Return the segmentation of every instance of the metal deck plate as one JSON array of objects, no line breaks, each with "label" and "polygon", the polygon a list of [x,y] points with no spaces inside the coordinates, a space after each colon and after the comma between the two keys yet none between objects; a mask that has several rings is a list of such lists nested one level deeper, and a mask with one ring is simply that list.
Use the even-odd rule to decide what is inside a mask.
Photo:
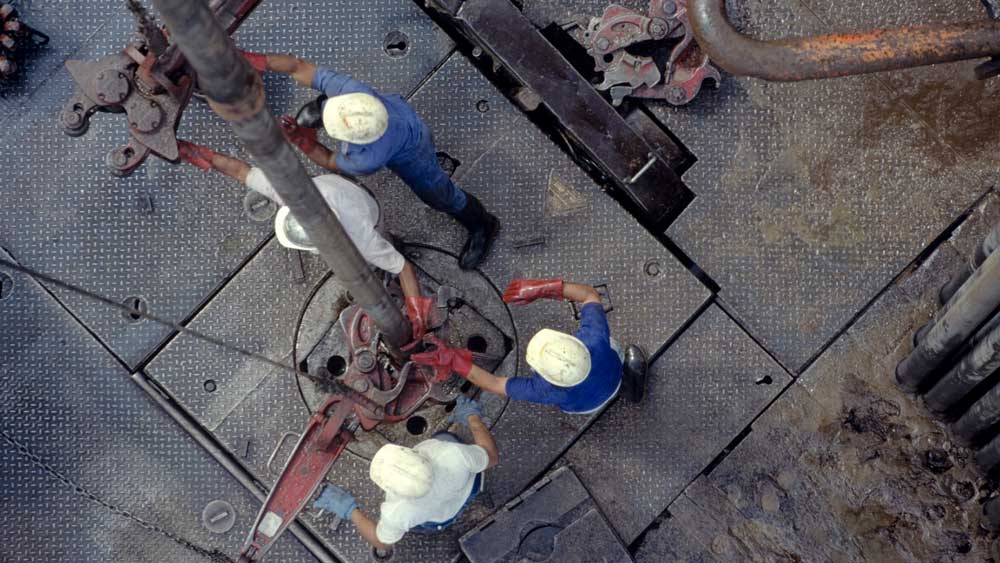
[{"label": "metal deck plate", "polygon": [[[607,196],[546,137],[498,93],[496,89],[462,57],[455,54],[410,100],[434,133],[437,148],[462,162],[454,175],[458,186],[476,195],[501,221],[502,229],[490,255],[480,269],[501,290],[512,278],[560,278],[607,287],[614,310],[607,316],[613,334],[618,341],[638,344],[651,353],[659,349],[708,298],[709,293],[668,251]],[[496,429],[500,449],[513,455],[533,452],[514,463],[501,463],[490,486],[500,503],[518,493],[568,445],[587,421],[586,417],[564,415],[549,407],[512,402]],[[425,206],[396,177],[384,172],[368,183],[380,200],[389,229],[405,239],[427,243],[458,253],[466,233],[454,220]],[[519,342],[523,343],[543,327],[572,332],[578,327],[570,307],[564,303],[538,302],[529,306],[511,308]],[[517,374],[530,373],[521,355]]]},{"label": "metal deck plate", "polygon": [[462,551],[471,563],[498,563],[530,560],[542,562],[595,561],[610,563],[628,563],[632,561],[627,551],[596,507],[588,492],[568,467],[562,467],[554,471],[461,538]]},{"label": "metal deck plate", "polygon": [[[180,543],[140,523],[145,522],[205,550],[235,554],[260,504],[232,478],[129,380],[128,373],[45,290],[21,274],[6,271],[15,282],[11,295],[0,301],[0,320],[4,337],[0,339],[0,381],[5,393],[0,409],[0,475],[0,525],[6,532],[5,556],[20,562],[53,563],[57,562],[134,563],[161,561],[209,561]],[[222,499],[235,507],[237,525],[222,535],[213,534],[201,526],[200,516],[208,501]],[[291,536],[278,545],[274,562],[300,562],[313,560]],[[130,513],[132,519],[108,508],[108,504]],[[86,497],[76,487],[94,496]]]},{"label": "metal deck plate", "polygon": [[567,452],[566,457],[626,543],[633,541],[790,381],[788,374],[768,356],[717,306],[711,305],[651,367],[646,395],[638,406],[618,401]]},{"label": "metal deck plate", "polygon": [[[3,187],[4,204],[0,210],[0,237],[26,265],[118,300],[141,296],[154,314],[177,321],[185,319],[257,249],[271,231],[269,222],[254,223],[243,214],[244,188],[218,174],[205,174],[188,165],[175,166],[151,157],[130,179],[113,179],[104,166],[105,153],[127,140],[123,122],[119,115],[95,115],[88,135],[74,140],[61,133],[54,117],[75,89],[66,71],[51,68],[54,73],[7,123],[0,144],[6,162],[11,163]],[[452,48],[448,38],[408,0],[382,0],[331,11],[327,3],[268,2],[244,24],[239,36],[242,46],[270,51],[295,49],[297,54],[334,67],[356,71],[358,78],[393,90],[411,91]],[[170,333],[168,329],[145,322],[132,323],[102,307],[57,290],[58,297],[123,360],[134,368]],[[192,101],[181,125],[179,136],[246,159],[228,127],[201,102]],[[121,49],[135,24],[117,8],[82,51],[72,53],[73,58],[96,59]],[[286,78],[267,76],[269,103],[274,113],[294,113],[299,103],[316,94]],[[381,50],[385,32],[403,30],[411,40],[408,55],[392,59]],[[77,33],[73,17],[63,13],[60,26],[45,30],[53,36],[52,45],[62,45]],[[65,3],[33,4],[32,14],[50,8],[58,15],[69,6]],[[374,39],[368,30],[373,26],[387,30]],[[309,22],[311,33],[302,33],[303,22]],[[352,38],[333,42],[330,37]]]},{"label": "metal deck plate", "polygon": [[[455,56],[412,99],[435,133],[439,149],[462,162],[456,174],[462,186],[477,194],[503,222],[501,236],[483,270],[495,300],[473,297],[484,315],[508,331],[520,345],[544,326],[573,331],[577,324],[569,304],[552,302],[507,310],[495,296],[512,277],[560,277],[607,286],[614,309],[609,318],[615,337],[624,342],[637,342],[652,351],[658,349],[702,304],[709,294],[653,237],[649,236],[463,59]],[[280,452],[273,472],[266,468],[267,459],[284,433],[301,431],[307,417],[292,379],[237,355],[182,337],[166,347],[149,365],[148,373],[163,384],[236,455],[266,484],[273,481],[288,450]],[[305,284],[290,280],[284,251],[271,242],[192,322],[192,327],[287,362],[292,328],[301,304],[321,271],[315,258],[306,257]],[[509,403],[493,430],[506,461],[490,473],[484,502],[502,503],[521,492],[569,445],[589,418],[562,414],[552,408],[524,403]],[[457,253],[465,234],[452,219],[429,209],[392,176],[384,173],[366,182],[379,197],[387,229],[413,243],[431,244]],[[434,537],[403,538],[395,557],[401,561],[445,561],[458,555],[457,537],[480,519],[473,509],[455,529]],[[367,510],[375,514],[382,497],[367,478],[366,463],[346,455],[329,478],[350,488]],[[322,530],[325,538],[345,561],[369,561],[372,552],[349,525],[335,534]],[[521,353],[514,352],[497,372],[508,376],[527,373]],[[514,249],[515,243],[544,235],[544,243]],[[217,390],[207,394],[202,383],[211,377]]]},{"label": "metal deck plate", "polygon": [[[265,485],[270,486],[278,476],[296,441],[288,434],[302,431],[309,417],[292,374],[184,335],[169,344],[149,365],[146,372],[157,381]],[[291,365],[291,339],[300,309],[325,271],[318,256],[288,251],[272,240],[191,323],[191,327],[240,347]],[[495,288],[479,274],[460,272],[454,259],[443,265],[432,249],[410,249],[407,253],[415,265],[434,279],[446,279],[470,300],[484,305],[478,311],[508,334],[516,332],[509,315]],[[470,507],[455,527],[435,536],[408,535],[396,546],[394,561],[448,561],[458,555],[457,537],[485,515],[497,478],[491,472],[487,492]],[[368,462],[350,448],[329,473],[327,480],[350,490],[369,514],[376,515],[384,495],[368,478]],[[331,518],[308,515],[302,520],[316,531],[343,561],[373,561],[370,548],[348,523],[335,532],[328,529]],[[485,412],[506,417],[503,398],[485,394],[480,397]],[[326,323],[315,323],[300,340],[304,357],[314,342],[322,336]],[[516,366],[518,354],[510,353],[501,369],[511,372]],[[302,258],[302,277],[295,264]],[[310,359],[311,369],[321,364]]]},{"label": "metal deck plate", "polygon": [[[721,286],[721,296],[753,335],[793,372],[797,372],[883,287],[987,187],[946,142],[946,131],[908,108],[925,102],[910,103],[886,86],[886,80],[908,82],[903,76],[889,74],[800,83],[784,84],[725,76],[720,91],[706,90],[690,105],[679,109],[652,103],[648,105],[700,160],[683,178],[699,196],[667,233]],[[773,2],[751,1],[732,11],[743,28],[755,36],[766,38],[842,30],[846,25],[826,26],[797,1]],[[845,27],[855,30],[889,22],[860,14]],[[955,105],[928,98],[924,110],[950,115]],[[981,120],[995,125],[996,113],[983,107]],[[868,4],[866,14],[896,12]],[[845,13],[864,3],[848,3],[837,10]]]}]

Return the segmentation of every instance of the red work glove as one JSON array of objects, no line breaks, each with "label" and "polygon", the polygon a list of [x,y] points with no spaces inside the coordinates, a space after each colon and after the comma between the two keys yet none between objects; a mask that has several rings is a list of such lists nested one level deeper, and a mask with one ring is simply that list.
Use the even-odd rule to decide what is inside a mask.
[{"label": "red work glove", "polygon": [[178,140],[179,155],[181,159],[205,171],[213,169],[212,160],[215,154],[214,151],[206,147],[197,145],[183,140]]},{"label": "red work glove", "polygon": [[247,61],[253,69],[260,73],[263,73],[267,71],[267,55],[240,50],[239,52]]},{"label": "red work glove", "polygon": [[503,299],[504,303],[527,304],[541,298],[561,300],[565,297],[563,295],[564,283],[562,279],[536,280],[516,279],[511,282],[504,292]]},{"label": "red work glove", "polygon": [[453,372],[467,378],[472,368],[472,351],[465,349],[452,348],[438,338],[432,336],[428,337],[436,349],[430,351],[414,354],[409,358],[417,364],[435,368],[436,381],[444,381]]},{"label": "red work glove", "polygon": [[411,323],[413,341],[422,339],[426,332],[430,317],[434,304],[433,299],[424,297],[406,297],[406,308],[407,316]]},{"label": "red work glove", "polygon": [[309,154],[317,145],[317,130],[299,126],[296,122],[294,117],[287,115],[280,118],[280,124],[287,140],[298,147],[304,153]]}]

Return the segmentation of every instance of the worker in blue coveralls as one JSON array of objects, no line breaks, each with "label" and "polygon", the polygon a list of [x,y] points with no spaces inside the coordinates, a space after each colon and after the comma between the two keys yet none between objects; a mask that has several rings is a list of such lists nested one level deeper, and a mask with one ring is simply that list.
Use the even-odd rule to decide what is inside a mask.
[{"label": "worker in blue coveralls", "polygon": [[638,403],[644,394],[647,364],[643,351],[638,346],[629,346],[622,352],[613,340],[599,293],[591,286],[565,282],[561,279],[533,280],[518,279],[513,281],[504,292],[503,298],[506,303],[527,304],[539,299],[569,300],[580,304],[580,328],[572,335],[545,328],[534,335],[527,345],[526,360],[532,371],[532,376],[512,378],[497,376],[473,364],[470,350],[451,348],[439,340],[435,340],[436,349],[411,356],[412,361],[433,367],[441,372],[455,372],[485,390],[514,399],[554,405],[569,414],[592,414],[601,410],[621,392],[629,402]]},{"label": "worker in blue coveralls", "polygon": [[[332,171],[353,176],[371,175],[386,167],[399,176],[424,203],[455,218],[469,233],[460,254],[459,263],[462,269],[475,269],[487,255],[500,227],[498,219],[487,211],[478,199],[457,187],[439,164],[431,133],[410,105],[398,94],[382,95],[369,86],[340,73],[288,55],[243,52],[245,59],[260,72],[271,71],[289,75],[301,84],[322,92],[323,96],[301,110],[296,120],[289,117],[282,119],[286,136],[316,164]],[[321,123],[329,136],[341,143],[337,150],[331,150],[316,141],[316,128]]]}]

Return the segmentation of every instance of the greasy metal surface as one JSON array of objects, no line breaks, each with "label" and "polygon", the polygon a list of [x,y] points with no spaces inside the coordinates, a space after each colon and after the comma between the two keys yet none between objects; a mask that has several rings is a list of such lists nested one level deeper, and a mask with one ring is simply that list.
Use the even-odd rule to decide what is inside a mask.
[{"label": "greasy metal surface", "polygon": [[991,196],[958,231],[923,263],[893,283],[835,343],[753,425],[752,432],[708,476],[699,478],[669,508],[670,517],[646,534],[635,555],[639,562],[785,560],[818,561],[983,561],[995,556],[995,535],[979,532],[983,501],[992,487],[974,466],[972,452],[956,446],[945,425],[932,419],[923,407],[895,385],[892,374],[896,363],[912,349],[912,333],[937,309],[937,290],[961,261],[960,255],[972,251],[1000,213],[995,196]]},{"label": "greasy metal surface", "polygon": [[[53,298],[23,275],[10,272],[14,288],[0,303],[3,333],[17,338],[0,338],[0,384],[4,389],[4,400],[0,405],[0,431],[24,447],[22,451],[0,438],[0,524],[6,531],[5,556],[22,563],[88,562],[205,561],[209,559],[161,533],[139,524],[140,519],[204,550],[228,552],[239,547],[243,534],[235,528],[219,535],[201,526],[200,515],[210,500],[223,500],[235,507],[236,527],[249,525],[259,504],[129,380],[128,374]],[[313,560],[291,537],[278,545],[275,561],[300,562]],[[77,487],[94,496],[86,498]]]},{"label": "greasy metal surface", "polygon": [[[431,248],[411,246],[406,252],[415,265],[424,296],[437,296],[442,289],[462,296],[453,298],[454,306],[434,308],[431,325],[448,320],[447,330],[438,333],[456,346],[469,347],[472,340],[481,339],[485,349],[474,356],[484,369],[494,369],[505,361],[514,343],[510,322],[500,296],[487,279],[474,272],[462,272],[451,257]],[[308,373],[316,374],[331,362],[345,362],[350,356],[342,324],[336,321],[331,328],[331,310],[335,314],[347,305],[346,290],[338,283],[336,277],[330,277],[319,289],[306,310],[300,325],[296,358],[300,368],[308,368]],[[355,440],[348,444],[348,451],[368,460],[386,442],[411,446],[448,427],[449,406],[429,400],[401,424],[382,424],[368,432],[360,427],[355,433]],[[298,384],[309,410],[315,412],[327,399],[331,386],[300,375]],[[490,395],[481,398],[484,419],[489,427],[498,420],[508,401],[503,398]],[[451,396],[468,385],[462,378],[453,375],[439,390]],[[494,323],[479,310],[494,313],[503,322]],[[394,283],[390,290],[402,302],[398,286]],[[462,290],[447,284],[456,283],[450,280],[461,280]],[[476,395],[476,390],[468,390],[470,396]]]},{"label": "greasy metal surface", "polygon": [[[459,186],[476,195],[501,221],[502,229],[492,252],[480,269],[500,289],[515,277],[562,277],[586,283],[606,284],[615,308],[608,316],[612,334],[621,342],[637,343],[649,352],[657,350],[698,308],[710,294],[664,248],[588,178],[460,56],[454,56],[412,97],[412,102],[435,134],[437,148],[462,162],[454,175]],[[512,497],[531,481],[525,477],[539,474],[586,422],[585,418],[560,414],[548,407],[512,401],[496,428],[500,450],[518,458],[512,463],[501,463],[489,485],[499,503]],[[462,228],[450,218],[425,207],[398,179],[383,173],[370,184],[378,197],[390,229],[407,240],[430,243],[457,253],[465,237]],[[543,326],[571,332],[577,326],[569,304],[539,301],[531,306],[510,308],[521,345]],[[568,213],[554,213],[550,198],[567,199],[567,192],[577,202]],[[518,373],[528,373],[521,353]],[[485,99],[488,111],[477,110]]]},{"label": "greasy metal surface", "polygon": [[[222,442],[265,486],[273,485],[298,436],[285,438],[285,433],[301,433],[309,416],[293,375],[184,336],[170,343],[150,364],[147,371]],[[292,339],[302,305],[325,270],[316,256],[288,251],[272,240],[192,322],[191,326],[229,342],[290,364]],[[414,248],[406,254],[427,277],[457,288],[479,307],[478,312],[509,335],[516,331],[496,289],[478,273],[459,271],[455,258],[426,249]],[[367,512],[376,516],[383,494],[368,478],[367,457],[373,454],[373,440],[364,440],[337,461],[328,479],[349,489]],[[481,502],[452,531],[432,537],[409,535],[396,547],[398,561],[446,561],[458,554],[457,537],[481,517]],[[299,340],[300,349],[308,351],[323,337],[330,324],[320,313],[336,310],[341,292],[332,284],[326,284],[308,311]],[[348,523],[335,533],[328,530],[329,516],[320,523],[308,516],[305,523],[314,525],[338,556],[347,561],[371,561],[371,550]],[[502,420],[506,398],[483,394],[484,412]],[[507,373],[514,373],[519,355],[511,352],[499,369]],[[324,357],[304,360],[312,371],[327,361]],[[428,427],[421,439],[444,426],[441,420],[436,427]],[[315,388],[302,384],[308,399],[315,396]],[[494,489],[494,475],[488,476],[487,497]],[[300,278],[296,265],[301,257],[304,275]],[[534,474],[526,474],[520,479],[526,483]],[[459,329],[453,337],[467,336]],[[428,420],[434,420],[435,413],[427,412]],[[273,452],[276,462],[267,465]]]},{"label": "greasy metal surface", "polygon": [[770,358],[717,305],[711,305],[651,367],[646,395],[638,406],[619,402],[608,409],[566,454],[566,458],[624,540],[631,543],[667,506],[791,380],[786,372]]},{"label": "greasy metal surface", "polygon": [[[697,103],[680,109],[648,105],[699,159],[683,178],[699,196],[667,234],[721,286],[721,297],[759,341],[793,372],[801,369],[875,294],[986,189],[985,168],[970,157],[992,159],[991,149],[973,148],[972,138],[997,125],[996,103],[971,76],[953,75],[952,65],[922,69],[920,88],[928,97],[919,101],[904,90],[916,87],[897,75],[877,75],[799,84],[777,84],[742,78],[724,80],[721,90],[702,94]],[[864,3],[866,17],[825,24],[796,2],[749,2],[734,10],[744,30],[765,38],[789,34],[812,34],[861,22],[867,25],[895,25],[905,23],[876,13],[895,12]],[[907,18],[934,20],[923,5],[908,12]],[[942,21],[955,21],[955,14],[937,14]],[[987,147],[993,147],[993,137],[981,136]]]},{"label": "greasy metal surface", "polygon": [[560,467],[485,520],[461,538],[462,551],[471,563],[496,563],[527,560],[559,562],[578,561],[596,561],[620,563],[632,562],[630,556],[595,506],[587,491],[569,467]]},{"label": "greasy metal surface", "polygon": [[580,151],[614,182],[620,193],[629,199],[645,222],[660,230],[672,223],[691,201],[693,195],[676,174],[603,98],[593,87],[534,27],[512,3],[486,0],[469,0],[463,3],[454,20],[459,29],[520,83],[532,89],[558,121],[558,127],[573,140],[575,149]]},{"label": "greasy metal surface", "polygon": [[726,16],[726,0],[690,0],[689,6],[692,28],[697,41],[718,65],[734,75],[756,77],[776,81],[794,81],[847,76],[986,57],[1000,53],[1000,23],[982,16],[970,22],[945,25],[941,23],[895,29],[761,41],[744,35],[735,29]]},{"label": "greasy metal surface", "polygon": [[[516,276],[561,276],[585,282],[607,284],[615,307],[609,318],[616,338],[656,351],[706,299],[708,293],[672,256],[605,195],[462,58],[457,57],[447,63],[412,100],[435,134],[438,148],[462,162],[456,174],[458,183],[481,198],[503,223],[500,239],[482,270],[494,287],[470,284],[460,288],[483,316],[522,344],[543,326],[572,331],[576,325],[570,305],[552,302],[509,310],[496,299],[496,291]],[[264,482],[270,484],[276,476],[265,464],[284,433],[301,431],[308,416],[292,377],[183,337],[171,343],[149,366],[149,374],[159,381]],[[226,341],[290,362],[292,330],[300,307],[322,272],[315,257],[304,255],[304,277],[276,243],[270,242],[191,324]],[[561,414],[551,407],[511,402],[493,428],[506,461],[489,474],[483,502],[503,503],[523,490],[571,442],[588,418]],[[432,244],[457,254],[465,235],[453,219],[424,207],[394,176],[384,173],[367,182],[381,201],[383,220],[389,230],[411,242]],[[480,519],[473,513],[447,534],[430,537],[406,537],[397,550],[398,560],[446,560],[457,555],[457,537]],[[354,492],[363,508],[375,513],[381,497],[367,477],[367,463],[351,454],[336,464],[330,478]],[[369,561],[371,551],[347,524],[337,534],[323,532],[338,554],[348,561]],[[456,263],[444,264],[410,256],[431,278],[452,280],[458,275]],[[515,349],[497,371],[508,376],[524,373],[523,354]],[[558,186],[558,196],[577,202],[568,209],[546,204],[552,186]],[[545,243],[514,248],[520,240],[542,236]],[[286,458],[292,444],[284,444],[276,456],[280,461]],[[216,390],[209,394],[203,384],[212,378]],[[319,339],[321,328],[304,337]]]},{"label": "greasy metal surface", "polygon": [[[10,89],[5,99],[21,108],[6,121],[0,147],[6,161],[21,163],[9,169],[2,188],[5,203],[0,210],[0,235],[13,253],[27,265],[115,299],[137,296],[146,300],[152,313],[179,321],[189,316],[259,245],[272,228],[268,223],[252,223],[243,215],[243,188],[219,175],[207,175],[193,168],[154,161],[127,179],[112,178],[105,169],[104,155],[127,139],[116,120],[94,120],[86,138],[67,138],[55,124],[59,109],[74,89],[71,78],[59,69],[57,61],[47,74],[41,67],[25,73],[31,81],[49,77],[29,101]],[[353,5],[334,14],[325,3],[265,2],[243,26],[236,38],[247,48],[264,49],[265,40],[316,61],[350,71],[377,86],[405,91],[412,89],[452,46],[445,36],[407,0],[386,0]],[[117,51],[129,37],[134,24],[121,4],[100,3],[88,9],[88,18],[75,17],[68,3],[32,3],[27,13],[41,27],[52,17],[48,30],[54,39],[48,51],[69,56],[68,47],[95,33],[85,48],[72,56],[90,60]],[[114,312],[59,291],[56,295],[122,359],[136,366],[169,332],[148,322],[130,323]],[[197,102],[188,107],[179,132],[182,137],[246,159],[234,137],[206,106]],[[267,76],[270,108],[291,113],[310,95],[309,89],[293,86],[290,79]],[[412,38],[407,56],[393,59],[382,50],[382,41],[360,31],[363,26],[404,30]],[[351,41],[337,44],[328,37],[351,37]]]}]

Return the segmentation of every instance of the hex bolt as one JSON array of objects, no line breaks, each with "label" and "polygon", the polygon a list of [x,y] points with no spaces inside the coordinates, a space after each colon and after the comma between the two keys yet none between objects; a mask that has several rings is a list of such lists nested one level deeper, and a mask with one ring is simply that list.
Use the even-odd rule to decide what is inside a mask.
[{"label": "hex bolt", "polygon": [[644,271],[646,275],[651,277],[655,277],[661,274],[661,266],[659,262],[655,260],[649,260],[644,266]]},{"label": "hex bolt", "polygon": [[677,7],[676,3],[672,0],[666,0],[662,6],[662,10],[665,15],[669,16],[673,16],[677,11]]},{"label": "hex bolt", "polygon": [[220,534],[224,534],[233,528],[236,520],[236,512],[233,506],[229,502],[218,500],[213,500],[207,504],[202,513],[202,525],[212,533]]},{"label": "hex bolt", "polygon": [[122,151],[117,151],[111,155],[111,159],[112,163],[116,166],[121,167],[126,165],[128,161],[127,157]]},{"label": "hex bolt", "polygon": [[352,384],[352,388],[358,392],[362,393],[368,390],[369,384],[367,380],[361,379],[357,379]]},{"label": "hex bolt", "polygon": [[674,86],[669,89],[667,93],[667,99],[670,103],[675,104],[681,104],[685,102],[687,98],[687,95],[683,88],[678,86]]},{"label": "hex bolt", "polygon": [[611,45],[609,40],[605,37],[600,37],[597,42],[597,46],[599,50],[603,51],[608,49]]},{"label": "hex bolt", "polygon": [[10,296],[12,292],[14,287],[14,283],[12,278],[8,275],[6,273],[0,272],[0,300],[6,299]]}]

